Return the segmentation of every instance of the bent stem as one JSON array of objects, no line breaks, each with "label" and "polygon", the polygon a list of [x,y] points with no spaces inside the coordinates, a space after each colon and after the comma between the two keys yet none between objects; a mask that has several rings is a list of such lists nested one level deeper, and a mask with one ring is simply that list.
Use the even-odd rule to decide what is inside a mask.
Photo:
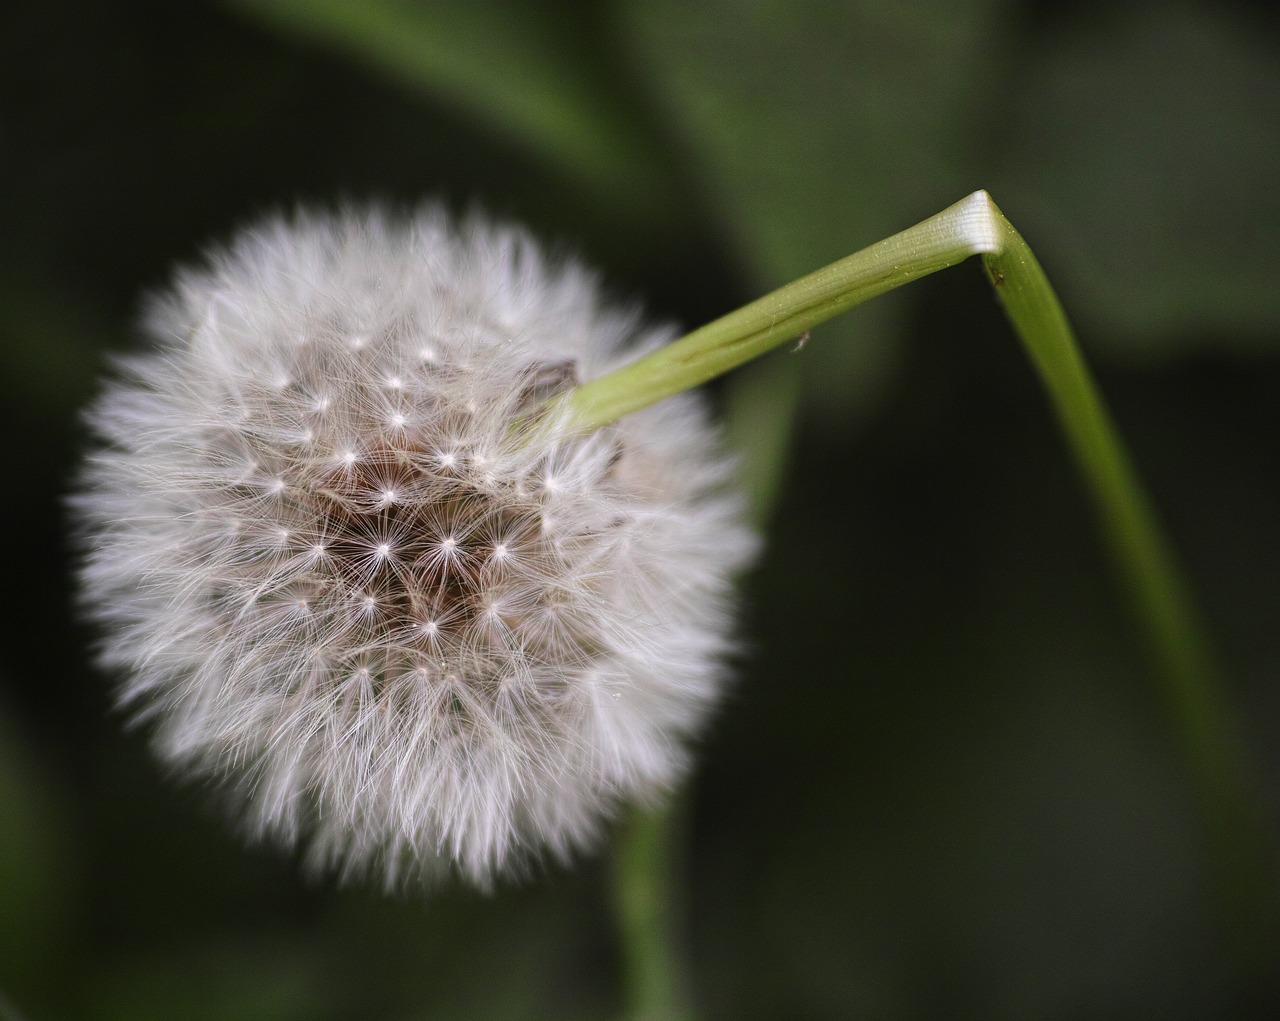
[{"label": "bent stem", "polygon": [[1244,943],[1272,935],[1267,919],[1275,894],[1268,870],[1273,841],[1253,793],[1233,714],[1186,584],[1085,363],[1060,303],[1029,247],[984,191],[979,191],[925,221],[786,286],[715,321],[605,377],[584,384],[557,399],[555,411],[574,428],[589,431],[733,369],[847,309],[977,254],[1049,395],[1063,433],[1094,500],[1109,551],[1123,587],[1144,630],[1192,782],[1200,798],[1230,925]]},{"label": "bent stem", "polygon": [[574,426],[589,432],[628,414],[707,381],[753,359],[838,314],[897,287],[957,263],[974,254],[999,251],[1001,240],[992,212],[995,207],[985,192],[977,192],[924,222],[817,271],[716,320],[621,369],[575,388],[562,398]]}]

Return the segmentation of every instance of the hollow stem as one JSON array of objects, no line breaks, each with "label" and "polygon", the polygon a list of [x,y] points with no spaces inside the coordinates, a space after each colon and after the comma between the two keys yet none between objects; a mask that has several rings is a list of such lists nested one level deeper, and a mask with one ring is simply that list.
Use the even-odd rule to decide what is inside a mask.
[{"label": "hollow stem", "polygon": [[1254,928],[1275,894],[1268,870],[1274,842],[1255,799],[1235,720],[1187,586],[1082,357],[1062,307],[1028,246],[984,191],[979,191],[923,222],[784,287],[709,324],[607,376],[584,384],[558,399],[559,422],[586,432],[733,369],[861,302],[977,254],[1046,389],[1066,439],[1093,498],[1114,565],[1145,633],[1191,778],[1201,801],[1221,886],[1237,933]]},{"label": "hollow stem", "polygon": [[691,1021],[696,1016],[688,1001],[678,940],[683,928],[676,917],[679,885],[676,849],[682,842],[676,840],[678,804],[668,804],[656,810],[634,809],[627,821],[617,846],[613,872],[615,907],[621,931],[626,998],[626,1021]]},{"label": "hollow stem", "polygon": [[917,225],[806,276],[711,323],[613,373],[577,387],[564,398],[572,424],[586,432],[675,394],[693,388],[762,354],[842,312],[897,287],[957,263],[971,255],[999,250],[1000,236],[990,211],[995,209],[985,192],[978,192]]},{"label": "hollow stem", "polygon": [[1200,804],[1226,922],[1237,951],[1247,960],[1275,948],[1277,889],[1272,876],[1276,839],[1255,792],[1253,773],[1242,743],[1243,733],[1185,579],[1078,347],[1062,306],[1028,245],[995,205],[987,199],[1001,242],[996,251],[982,254],[983,266],[1047,391],[1068,444],[1094,500],[1113,564],[1144,632],[1175,733]]}]

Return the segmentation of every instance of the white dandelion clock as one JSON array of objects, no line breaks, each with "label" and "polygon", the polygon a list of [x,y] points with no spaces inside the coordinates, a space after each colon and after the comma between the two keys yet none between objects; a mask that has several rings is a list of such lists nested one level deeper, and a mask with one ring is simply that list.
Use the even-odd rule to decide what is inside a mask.
[{"label": "white dandelion clock", "polygon": [[456,230],[437,209],[402,220],[377,212],[271,220],[243,234],[153,304],[147,326],[153,349],[130,361],[90,413],[99,440],[73,502],[85,542],[84,604],[104,629],[103,661],[122,675],[121,701],[152,726],[160,758],[193,774],[225,779],[254,835],[306,846],[312,864],[350,876],[372,872],[390,883],[452,866],[481,886],[545,853],[560,858],[589,843],[620,801],[650,798],[680,778],[689,743],[720,693],[730,620],[730,579],[754,548],[726,485],[726,468],[697,399],[684,394],[583,436],[551,421],[532,436],[513,427],[552,394],[604,374],[667,339],[601,303],[594,279],[574,264],[549,264],[526,234],[474,221]]}]

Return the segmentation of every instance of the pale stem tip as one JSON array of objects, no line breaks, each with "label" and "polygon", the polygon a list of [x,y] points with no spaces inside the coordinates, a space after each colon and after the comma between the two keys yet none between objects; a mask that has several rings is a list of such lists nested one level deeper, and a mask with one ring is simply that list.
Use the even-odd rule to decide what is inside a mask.
[{"label": "pale stem tip", "polygon": [[1005,236],[1004,217],[986,190],[977,190],[952,207],[955,213],[954,223],[957,241],[973,254],[998,254],[1005,249]]}]

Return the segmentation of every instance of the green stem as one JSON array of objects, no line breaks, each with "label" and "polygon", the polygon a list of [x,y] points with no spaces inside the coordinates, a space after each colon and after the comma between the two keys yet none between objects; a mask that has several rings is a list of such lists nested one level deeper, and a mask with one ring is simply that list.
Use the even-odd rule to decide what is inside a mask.
[{"label": "green stem", "polygon": [[1047,390],[1065,436],[1092,495],[1114,564],[1148,639],[1193,783],[1201,798],[1220,877],[1236,922],[1256,923],[1274,891],[1267,870],[1273,839],[1261,816],[1238,739],[1239,730],[1185,582],[1083,360],[1063,310],[1028,246],[984,191],[979,191],[927,220],[776,291],[603,378],[582,385],[558,400],[559,423],[588,431],[728,371],[801,334],[825,320],[868,299],[972,256],[981,255],[988,275]]},{"label": "green stem", "polygon": [[1204,777],[1217,777],[1209,786],[1225,790],[1224,780],[1234,772],[1223,759],[1230,730],[1225,700],[1217,693],[1220,681],[1184,581],[1077,346],[1063,310],[1035,257],[1015,229],[993,205],[1005,238],[1001,251],[983,256],[984,267],[1046,387],[1070,447],[1098,505],[1102,526],[1123,580],[1149,632],[1152,647],[1167,682],[1193,760]]},{"label": "green stem", "polygon": [[994,208],[985,192],[978,192],[914,227],[808,275],[709,324],[611,374],[576,388],[564,398],[573,425],[587,432],[679,392],[695,387],[752,359],[844,311],[899,286],[962,261],[970,255],[997,251],[1000,239],[986,207]]},{"label": "green stem", "polygon": [[1192,782],[1201,805],[1227,919],[1239,941],[1255,951],[1275,938],[1271,916],[1277,893],[1270,872],[1276,842],[1254,791],[1251,773],[1241,741],[1242,732],[1185,579],[1084,360],[1060,302],[1028,245],[993,202],[989,206],[1001,238],[999,250],[983,255],[983,266],[1047,391],[1064,434],[1093,497],[1116,571],[1145,633]]},{"label": "green stem", "polygon": [[657,810],[633,809],[617,847],[614,871],[616,910],[621,930],[628,1021],[688,1021],[696,1015],[686,1000],[682,963],[677,949],[677,934],[684,930],[675,919],[678,886],[675,858],[678,804],[669,804]]}]

